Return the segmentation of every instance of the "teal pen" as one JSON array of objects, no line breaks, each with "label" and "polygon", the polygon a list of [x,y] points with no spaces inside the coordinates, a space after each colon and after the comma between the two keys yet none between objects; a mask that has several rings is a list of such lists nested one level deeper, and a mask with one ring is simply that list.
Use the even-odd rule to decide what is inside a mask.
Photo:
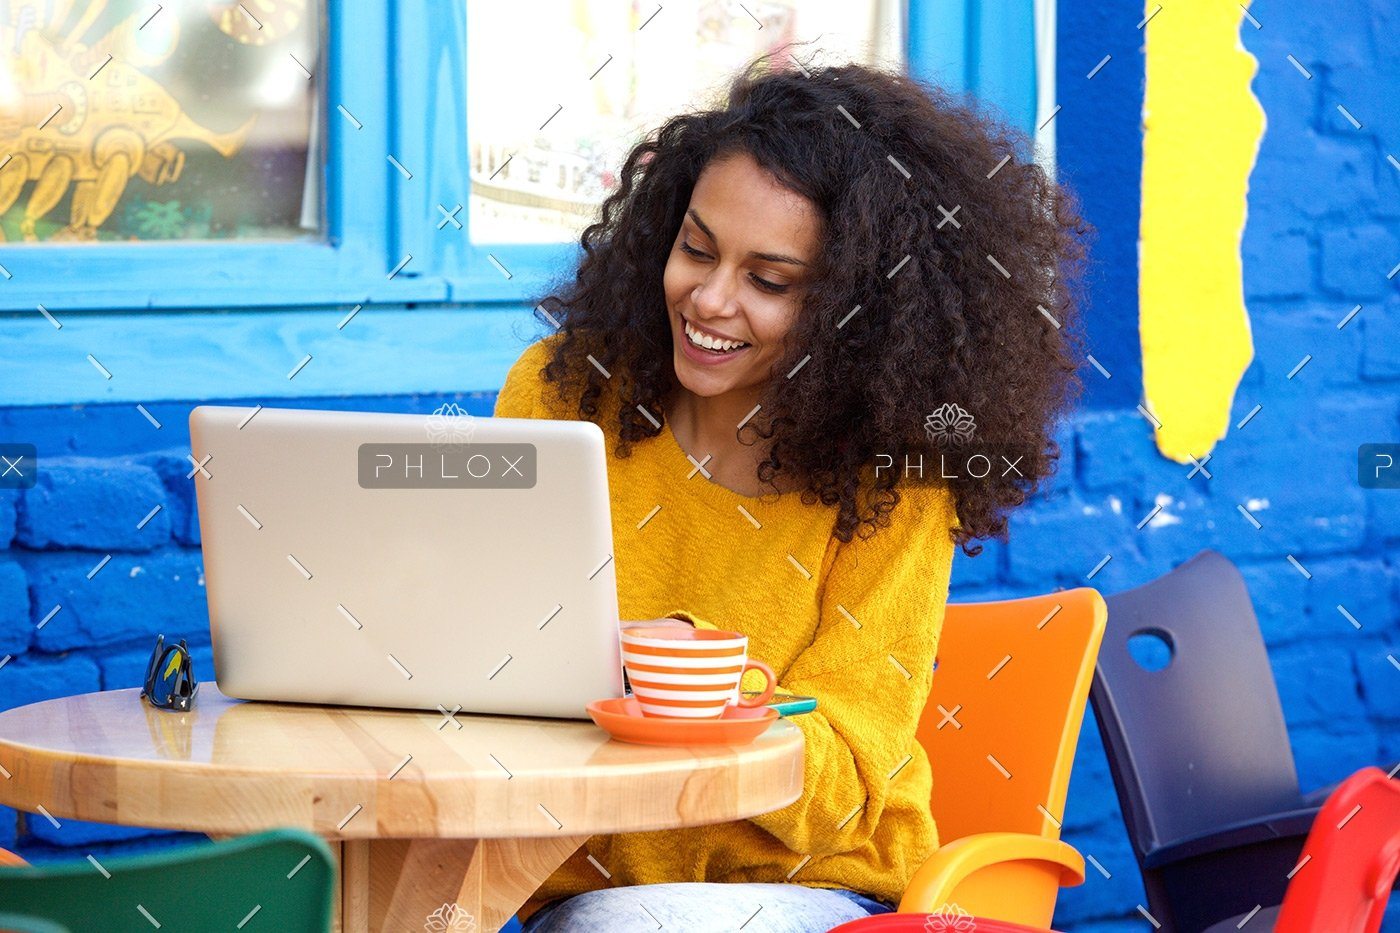
[{"label": "teal pen", "polygon": [[[810,697],[787,694],[775,693],[767,705],[775,709],[783,717],[791,716],[812,711],[817,708],[817,699]],[[758,691],[744,691],[744,697],[754,697],[760,695]]]}]

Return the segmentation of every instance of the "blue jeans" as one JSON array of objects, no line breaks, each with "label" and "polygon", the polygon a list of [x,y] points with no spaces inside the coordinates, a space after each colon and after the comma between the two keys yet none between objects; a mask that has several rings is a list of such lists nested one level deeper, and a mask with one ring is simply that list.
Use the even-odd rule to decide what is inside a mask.
[{"label": "blue jeans", "polygon": [[655,933],[659,930],[730,933],[743,927],[743,933],[823,933],[846,921],[893,911],[895,907],[850,890],[810,887],[793,883],[687,883],[666,883],[605,888],[554,901],[537,911],[522,927],[522,933],[577,933],[583,931]]}]

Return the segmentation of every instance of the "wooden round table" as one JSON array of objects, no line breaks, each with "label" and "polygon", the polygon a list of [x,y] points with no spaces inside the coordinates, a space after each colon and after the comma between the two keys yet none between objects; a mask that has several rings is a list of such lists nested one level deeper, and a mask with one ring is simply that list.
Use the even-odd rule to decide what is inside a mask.
[{"label": "wooden round table", "polygon": [[748,746],[654,747],[618,742],[590,721],[240,701],[225,696],[206,681],[189,713],[152,709],[133,688],[54,699],[0,712],[0,763],[12,777],[0,781],[0,803],[25,811],[99,822],[203,832],[215,840],[280,826],[304,827],[326,839],[337,856],[336,931],[419,931],[432,911],[454,901],[488,931],[500,929],[548,876],[594,834],[654,830],[730,821],[779,809],[801,796],[804,742],[799,728],[782,718]]}]

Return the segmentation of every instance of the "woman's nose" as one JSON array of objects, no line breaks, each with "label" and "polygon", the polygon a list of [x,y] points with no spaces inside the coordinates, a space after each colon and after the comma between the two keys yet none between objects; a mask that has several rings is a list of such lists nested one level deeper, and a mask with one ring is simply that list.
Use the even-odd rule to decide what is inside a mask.
[{"label": "woman's nose", "polygon": [[709,274],[696,289],[692,296],[693,304],[708,315],[721,316],[726,312],[733,297],[733,290],[729,277],[725,274],[716,271]]}]

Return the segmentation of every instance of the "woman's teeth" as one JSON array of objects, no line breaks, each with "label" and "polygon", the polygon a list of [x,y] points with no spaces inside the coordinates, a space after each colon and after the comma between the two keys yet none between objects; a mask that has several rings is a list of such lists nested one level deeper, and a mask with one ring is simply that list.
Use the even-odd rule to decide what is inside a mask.
[{"label": "woman's teeth", "polygon": [[693,328],[688,321],[684,321],[684,328],[685,334],[692,344],[712,352],[721,353],[732,352],[750,346],[746,343],[742,343],[717,339],[701,333]]}]

